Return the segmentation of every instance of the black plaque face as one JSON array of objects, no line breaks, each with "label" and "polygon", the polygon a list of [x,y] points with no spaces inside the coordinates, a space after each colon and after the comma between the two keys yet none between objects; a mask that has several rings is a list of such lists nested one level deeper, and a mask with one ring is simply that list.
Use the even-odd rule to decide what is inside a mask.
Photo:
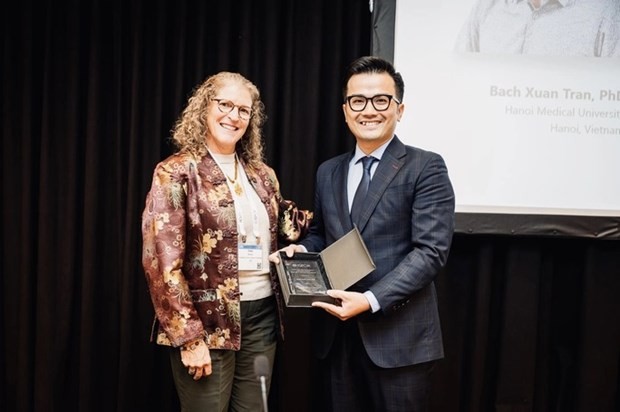
[{"label": "black plaque face", "polygon": [[339,306],[341,301],[328,295],[327,291],[333,289],[345,290],[371,272],[375,267],[358,230],[355,228],[319,253],[314,252],[296,253],[289,258],[284,251],[279,251],[279,262],[275,264],[283,300],[287,307],[312,307],[315,302],[324,302]]},{"label": "black plaque face", "polygon": [[281,253],[281,257],[291,295],[325,295],[327,289],[329,289],[324,268],[319,256],[315,255],[296,254],[292,257],[287,257],[285,253]]}]

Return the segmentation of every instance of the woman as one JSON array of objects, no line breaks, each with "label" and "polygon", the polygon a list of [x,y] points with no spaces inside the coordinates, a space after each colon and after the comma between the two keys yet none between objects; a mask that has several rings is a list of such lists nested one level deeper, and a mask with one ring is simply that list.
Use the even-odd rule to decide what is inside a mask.
[{"label": "woman", "polygon": [[156,339],[158,344],[171,346],[170,357],[175,384],[183,411],[200,410],[220,411],[235,410],[262,410],[261,389],[252,369],[255,356],[266,355],[272,368],[275,353],[277,329],[282,330],[280,289],[275,275],[270,273],[268,255],[277,249],[278,241],[294,242],[309,225],[310,212],[297,210],[293,203],[282,199],[274,171],[262,161],[261,127],[265,119],[263,104],[257,87],[238,73],[222,72],[210,77],[194,91],[173,131],[173,139],[179,150],[156,166],[151,189],[147,196],[142,225],[143,241],[143,264],[158,324]]}]

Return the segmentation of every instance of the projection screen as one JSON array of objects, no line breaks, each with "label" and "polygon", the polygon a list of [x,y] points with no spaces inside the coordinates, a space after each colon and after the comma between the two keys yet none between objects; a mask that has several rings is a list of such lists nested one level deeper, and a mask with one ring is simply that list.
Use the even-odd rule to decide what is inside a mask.
[{"label": "projection screen", "polygon": [[620,239],[620,2],[613,0],[542,0],[538,9],[534,0],[397,0],[375,1],[373,7],[373,54],[392,60],[405,81],[405,113],[395,132],[405,143],[440,153],[446,161],[455,190],[457,203],[457,232],[589,237]]}]

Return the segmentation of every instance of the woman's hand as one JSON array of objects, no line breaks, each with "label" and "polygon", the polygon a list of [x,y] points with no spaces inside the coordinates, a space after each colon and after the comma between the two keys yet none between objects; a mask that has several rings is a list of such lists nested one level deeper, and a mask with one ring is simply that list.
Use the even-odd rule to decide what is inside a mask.
[{"label": "woman's hand", "polygon": [[200,339],[181,346],[181,361],[189,370],[189,374],[192,375],[194,380],[199,380],[201,377],[210,375],[212,372],[212,367],[209,349],[203,339]]}]

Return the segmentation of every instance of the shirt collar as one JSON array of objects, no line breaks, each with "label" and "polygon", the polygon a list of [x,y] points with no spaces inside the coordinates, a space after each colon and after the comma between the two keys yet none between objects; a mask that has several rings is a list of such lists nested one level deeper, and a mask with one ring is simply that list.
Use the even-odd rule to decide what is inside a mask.
[{"label": "shirt collar", "polygon": [[[394,136],[391,138],[368,155],[368,156],[372,156],[379,160],[381,159],[389,143],[393,140]],[[358,160],[366,156],[367,156],[359,147],[356,143],[355,151],[350,164],[355,164]]]}]

